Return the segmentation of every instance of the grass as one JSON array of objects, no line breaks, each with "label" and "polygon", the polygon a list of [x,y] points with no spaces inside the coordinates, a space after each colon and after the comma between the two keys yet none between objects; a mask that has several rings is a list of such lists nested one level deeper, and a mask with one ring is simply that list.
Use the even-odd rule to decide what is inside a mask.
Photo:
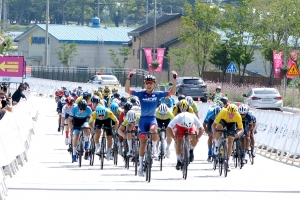
[{"label": "grass", "polygon": [[[256,88],[257,87],[261,88],[263,86],[257,85],[242,85],[240,86],[233,84],[231,88],[231,85],[227,83],[211,82],[206,81],[207,86],[208,90],[208,93],[212,93],[215,92],[215,88],[218,86],[222,86],[222,93],[227,94],[228,97],[230,101],[235,102],[243,102],[244,100],[243,94],[248,94],[248,93],[252,88]],[[283,88],[281,87],[277,87],[277,86],[273,88],[276,88],[283,97],[284,106],[286,107],[290,107],[292,106],[292,102],[293,90],[291,86],[287,87],[284,97],[283,94]],[[295,87],[294,92],[294,107],[299,108],[300,108],[300,89],[299,87]],[[231,91],[231,95],[230,97],[230,93]]]}]

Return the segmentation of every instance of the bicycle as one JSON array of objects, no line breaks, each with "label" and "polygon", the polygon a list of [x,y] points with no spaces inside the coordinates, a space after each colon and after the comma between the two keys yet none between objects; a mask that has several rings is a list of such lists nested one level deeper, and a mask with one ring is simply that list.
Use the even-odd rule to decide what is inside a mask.
[{"label": "bicycle", "polygon": [[186,180],[187,176],[188,166],[190,162],[189,161],[189,156],[188,141],[189,137],[187,136],[196,135],[197,138],[197,134],[188,134],[188,132],[185,132],[184,135],[182,146],[182,151],[181,156],[183,159],[181,165],[182,174],[184,179]]},{"label": "bicycle", "polygon": [[127,135],[128,131],[126,130],[124,131],[125,137],[123,141],[124,153],[124,157],[123,157],[124,159],[125,169],[129,169],[129,156],[127,156],[127,154],[129,151],[129,149],[127,141]]},{"label": "bicycle", "polygon": [[103,130],[112,129],[110,128],[104,127],[104,123],[101,128],[103,131],[101,138],[101,143],[100,143],[101,145],[99,157],[100,161],[100,168],[101,170],[103,169],[105,154],[106,156],[106,132]]},{"label": "bicycle", "polygon": [[242,156],[243,158],[243,153],[241,152],[243,152],[241,144],[240,138],[235,138],[233,142],[233,149],[232,147],[233,153],[233,159],[235,168],[237,168],[238,165],[241,170],[243,166],[243,161]]},{"label": "bicycle", "polygon": [[90,165],[93,166],[94,162],[95,152],[96,150],[94,138],[95,132],[93,132],[91,137],[90,140],[90,147],[89,151],[90,161]]},{"label": "bicycle", "polygon": [[156,133],[153,133],[149,131],[149,132],[146,133],[147,137],[146,150],[144,157],[144,163],[145,163],[144,167],[144,171],[146,174],[146,181],[150,182],[151,178],[151,170],[153,161],[152,154],[152,144],[151,135]]},{"label": "bicycle", "polygon": [[132,142],[133,146],[133,156],[132,160],[135,167],[135,176],[137,176],[137,171],[139,163],[139,141],[137,132],[138,128],[136,125],[136,129],[131,131],[131,133],[134,133],[134,137],[132,137],[133,143]]},{"label": "bicycle", "polygon": [[114,134],[113,137],[113,142],[114,140],[113,147],[113,155],[114,165],[118,166],[117,165],[118,161],[118,146],[119,138],[118,134]]},{"label": "bicycle", "polygon": [[84,133],[83,128],[81,128],[80,131],[79,142],[77,146],[76,153],[76,157],[78,158],[79,162],[79,167],[81,167],[82,163],[82,158],[84,151],[84,135],[83,137]]},{"label": "bicycle", "polygon": [[[247,143],[248,141],[250,145],[248,146],[250,146],[250,150],[248,150],[249,159],[252,166],[254,163],[254,158],[255,156],[254,147],[252,146],[250,137],[247,137]],[[253,134],[252,130],[251,129],[250,134]]]},{"label": "bicycle", "polygon": [[160,171],[162,171],[162,166],[163,160],[165,157],[165,152],[164,141],[166,136],[166,132],[165,125],[163,122],[162,127],[159,131],[160,139],[160,150],[159,154],[158,159],[160,162]]}]

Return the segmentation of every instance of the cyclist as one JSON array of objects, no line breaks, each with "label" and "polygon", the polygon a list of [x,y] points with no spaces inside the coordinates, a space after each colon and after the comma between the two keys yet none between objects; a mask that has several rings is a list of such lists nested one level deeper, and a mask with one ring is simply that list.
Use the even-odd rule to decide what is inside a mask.
[{"label": "cyclist", "polygon": [[84,99],[85,100],[89,103],[91,100],[91,93],[87,92],[83,92],[82,96],[78,97],[75,102],[77,104],[82,100]]},{"label": "cyclist", "polygon": [[[243,152],[243,163],[246,164],[247,162],[246,154],[247,156],[248,154],[249,147],[249,143],[248,141],[250,138],[250,130],[254,129],[253,128],[253,118],[250,114],[249,111],[249,107],[245,104],[241,104],[238,108],[238,112],[239,112],[242,118],[243,125],[244,129],[244,132],[241,139]],[[249,131],[249,135],[248,133]]]},{"label": "cyclist", "polygon": [[72,162],[77,162],[76,157],[76,151],[79,140],[80,129],[84,127],[84,141],[85,143],[84,148],[85,150],[84,159],[88,159],[89,141],[90,133],[90,129],[87,122],[91,116],[92,112],[91,108],[87,106],[87,101],[83,99],[84,100],[79,101],[78,104],[73,106],[70,112],[68,120],[68,124],[73,126],[72,128],[74,136],[73,141],[73,151]]},{"label": "cyclist", "polygon": [[113,100],[117,99],[118,101],[120,97],[120,94],[117,92],[115,92],[110,98],[109,96],[108,103],[109,107],[110,105],[113,101]]},{"label": "cyclist", "polygon": [[187,96],[185,99],[187,100],[188,104],[188,106],[192,107],[195,114],[198,118],[199,120],[200,118],[198,111],[198,107],[197,104],[196,104],[191,96]]},{"label": "cyclist", "polygon": [[173,98],[169,96],[165,97],[162,97],[160,100],[161,105],[162,104],[165,104],[170,108],[174,107],[172,106],[175,105],[175,102]]},{"label": "cyclist", "polygon": [[[142,131],[139,137],[140,141],[139,160],[140,166],[138,172],[138,176],[143,176],[143,165],[142,165],[146,147],[147,137],[146,133],[150,131],[150,132],[156,134],[151,135],[152,142],[153,146],[153,152],[155,152],[157,140],[158,140],[157,131],[157,123],[155,113],[158,102],[161,97],[170,96],[170,94],[174,94],[176,89],[177,81],[176,82],[177,77],[177,73],[173,70],[173,86],[171,91],[165,92],[160,92],[154,91],[155,86],[156,82],[156,78],[154,76],[150,75],[145,76],[144,81],[144,87],[147,89],[140,91],[130,90],[130,79],[136,72],[135,70],[130,72],[127,78],[125,86],[125,92],[131,95],[137,96],[140,102],[141,106],[141,115],[139,123],[139,129]],[[157,157],[157,153],[155,156]]]},{"label": "cyclist", "polygon": [[93,92],[93,95],[97,95],[98,97],[103,98],[102,95],[101,91],[100,93],[96,88]]},{"label": "cyclist", "polygon": [[217,86],[216,89],[216,90],[212,95],[211,97],[213,102],[217,101],[215,100],[220,100],[221,98],[225,96],[221,91],[221,86]]},{"label": "cyclist", "polygon": [[72,98],[73,96],[73,98],[75,102],[78,97],[74,91],[73,93],[71,93]]},{"label": "cyclist", "polygon": [[182,144],[185,131],[189,133],[187,134],[195,134],[196,132],[196,128],[198,129],[198,133],[197,138],[195,135],[191,136],[192,139],[190,149],[188,153],[189,153],[189,161],[193,163],[194,155],[194,149],[196,146],[200,137],[201,137],[204,131],[204,130],[199,119],[193,114],[187,112],[183,112],[176,116],[169,124],[166,130],[168,136],[169,135],[176,143],[176,150],[177,162],[176,169],[178,170],[180,169],[182,164],[181,160],[182,160],[181,156],[182,150]]},{"label": "cyclist", "polygon": [[62,109],[62,113],[61,122],[63,130],[65,130],[65,144],[68,145],[69,143],[69,131],[71,128],[71,126],[68,126],[68,119],[70,111],[72,108],[75,101],[74,100],[70,95],[66,100],[66,105],[64,105]]},{"label": "cyclist", "polygon": [[108,85],[105,85],[105,87],[102,91],[103,98],[107,101],[109,96],[111,95],[111,91]]},{"label": "cyclist", "polygon": [[101,101],[99,96],[96,95],[92,96],[90,104],[89,102],[88,105],[88,106],[92,109],[93,113],[98,105],[103,105]]},{"label": "cyclist", "polygon": [[76,93],[76,94],[78,97],[82,96],[83,93],[82,86],[78,86]]},{"label": "cyclist", "polygon": [[102,124],[103,126],[108,129],[105,130],[107,139],[107,147],[106,158],[109,162],[111,156],[112,138],[113,131],[112,130],[112,121],[116,122],[115,123],[115,130],[118,130],[119,122],[115,115],[108,109],[105,107],[101,105],[102,106],[97,106],[95,111],[92,114],[89,121],[90,126],[93,130],[95,126],[96,128],[94,137],[96,149],[96,154],[99,155],[101,147],[100,146],[99,139],[101,135]]},{"label": "cyclist", "polygon": [[120,100],[120,105],[119,106],[123,109],[125,104],[127,103],[127,98],[125,97],[121,97]]},{"label": "cyclist", "polygon": [[[165,128],[166,128],[170,122],[174,117],[173,113],[170,110],[166,104],[163,103],[159,105],[159,106],[156,110],[156,117],[158,128],[161,129],[164,122]],[[170,156],[170,145],[172,141],[172,138],[168,136],[167,137],[166,155],[167,158],[171,157]]]},{"label": "cyclist", "polygon": [[255,145],[254,134],[258,133],[257,132],[257,129],[256,118],[253,114],[252,111],[249,111],[249,113],[252,117],[253,124],[252,126],[252,130],[250,130],[250,134],[251,146],[251,150],[253,154],[252,156],[255,157],[254,146]]},{"label": "cyclist", "polygon": [[[218,130],[223,130],[225,127],[228,131],[230,130],[231,131],[229,135],[228,136],[228,160],[229,158],[228,171],[232,170],[231,169],[230,164],[232,164],[232,160],[230,157],[232,152],[232,148],[234,137],[239,138],[243,133],[244,132],[243,127],[242,118],[240,114],[238,112],[238,108],[235,104],[231,104],[225,109],[221,110],[219,114],[217,116],[212,125],[212,130],[214,134],[215,138],[215,143],[214,154],[217,155],[219,154],[219,147],[221,143],[221,132],[218,132]],[[237,128],[236,126],[237,123]]]},{"label": "cyclist", "polygon": [[117,103],[113,102],[110,106],[110,111],[119,119],[121,112],[122,114],[122,109],[119,107]]},{"label": "cyclist", "polygon": [[207,145],[208,143],[208,156],[207,161],[210,162],[212,161],[213,151],[212,147],[213,139],[213,133],[211,127],[217,115],[218,115],[222,108],[218,106],[214,106],[209,109],[203,123],[203,128],[204,126],[205,131],[208,135],[208,140]]},{"label": "cyclist", "polygon": [[[132,104],[129,102],[127,102],[124,106],[123,112],[120,114],[119,119],[119,124],[121,125],[123,122],[125,118],[125,116],[130,109],[132,108]],[[122,150],[123,144],[123,137],[120,136],[119,139],[118,148],[119,146],[118,150],[119,148],[119,154],[121,155],[123,154]]]},{"label": "cyclist", "polygon": [[65,98],[63,96],[59,96],[59,99],[57,103],[57,112],[59,116],[58,121],[58,132],[60,132],[61,126],[61,116],[63,105],[62,103],[65,103]]},{"label": "cyclist", "polygon": [[174,106],[173,111],[173,115],[175,116],[180,113],[184,111],[186,111],[192,114],[194,114],[193,108],[187,104],[189,103],[184,99],[181,100]]},{"label": "cyclist", "polygon": [[221,98],[220,101],[222,101],[222,102],[224,106],[224,108],[227,108],[230,103],[228,102],[228,98],[225,96]]}]

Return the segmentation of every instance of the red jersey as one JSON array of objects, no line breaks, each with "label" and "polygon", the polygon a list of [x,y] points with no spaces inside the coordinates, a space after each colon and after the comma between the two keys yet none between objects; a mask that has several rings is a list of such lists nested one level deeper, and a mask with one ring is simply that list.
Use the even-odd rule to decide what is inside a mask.
[{"label": "red jersey", "polygon": [[55,91],[55,96],[64,96],[64,91],[60,90],[56,90],[58,91]]},{"label": "red jersey", "polygon": [[95,111],[92,107],[92,103],[90,102],[89,104],[88,102],[88,106],[92,109],[93,113]]},{"label": "red jersey", "polygon": [[121,125],[124,120],[125,114],[126,113],[122,112],[121,113],[119,117],[119,124]]}]

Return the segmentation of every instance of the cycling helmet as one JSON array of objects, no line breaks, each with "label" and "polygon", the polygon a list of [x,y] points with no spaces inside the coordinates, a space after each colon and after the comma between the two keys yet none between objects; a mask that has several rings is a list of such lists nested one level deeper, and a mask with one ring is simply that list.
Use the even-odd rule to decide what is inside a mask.
[{"label": "cycling helmet", "polygon": [[241,114],[247,114],[249,111],[249,107],[245,104],[241,104],[238,108],[238,112]]},{"label": "cycling helmet", "polygon": [[117,103],[115,104],[120,105],[121,103],[122,102],[118,99],[114,98],[111,103]]},{"label": "cycling helmet", "polygon": [[216,89],[217,91],[218,89],[221,90],[221,86],[217,86]]},{"label": "cycling helmet", "polygon": [[189,113],[185,113],[182,115],[184,115],[182,120],[181,122],[181,126],[188,128],[188,129],[192,127],[194,123],[194,115]]},{"label": "cycling helmet", "polygon": [[66,87],[61,87],[62,90],[66,90]]},{"label": "cycling helmet", "polygon": [[192,106],[194,101],[193,102],[193,98],[191,96],[187,96],[186,99],[188,103],[189,106]]},{"label": "cycling helmet", "polygon": [[129,111],[132,107],[133,106],[131,102],[127,102],[124,106],[124,110],[125,110]]},{"label": "cycling helmet", "polygon": [[217,105],[214,109],[214,115],[217,116],[220,112],[222,108],[218,106]]},{"label": "cycling helmet", "polygon": [[94,91],[93,89],[93,94],[96,95],[100,94],[99,93],[99,92],[96,88]]},{"label": "cycling helmet", "polygon": [[149,81],[151,81],[155,83],[156,81],[156,77],[152,75],[146,75],[144,79],[144,82]]},{"label": "cycling helmet", "polygon": [[71,93],[67,90],[64,90],[64,93],[67,98],[70,94]]},{"label": "cycling helmet", "polygon": [[127,101],[128,100],[124,97],[120,97],[122,98],[120,100],[122,104],[125,104]]},{"label": "cycling helmet", "polygon": [[87,101],[83,99],[82,100],[78,102],[78,109],[81,110],[86,110],[87,106]]},{"label": "cycling helmet", "polygon": [[106,110],[105,106],[104,106],[100,105],[102,106],[97,106],[95,112],[96,110],[97,115],[105,115],[106,111]]},{"label": "cycling helmet", "polygon": [[168,111],[168,106],[165,104],[163,103],[159,105],[158,110],[159,114],[164,115],[166,115]]},{"label": "cycling helmet", "polygon": [[117,103],[112,103],[110,106],[110,110],[115,113],[118,111],[119,107]]},{"label": "cycling helmet", "polygon": [[118,89],[114,87],[113,89],[112,87],[112,92],[115,93],[119,92],[118,91]]},{"label": "cycling helmet", "polygon": [[180,101],[184,99],[185,99],[185,95],[181,95],[178,97],[178,101]]},{"label": "cycling helmet", "polygon": [[100,100],[99,96],[95,95],[91,98],[91,102],[97,104],[101,101]]},{"label": "cycling helmet", "polygon": [[137,97],[133,96],[130,98],[130,102],[134,105],[136,105],[137,101]]},{"label": "cycling helmet", "polygon": [[234,114],[238,112],[238,108],[235,104],[231,104],[227,107],[227,111],[231,113],[235,113]]},{"label": "cycling helmet", "polygon": [[89,124],[90,123],[86,122],[80,127],[85,128],[90,128]]},{"label": "cycling helmet", "polygon": [[215,105],[222,108],[224,105],[222,101],[218,100],[215,102]]},{"label": "cycling helmet", "polygon": [[66,103],[66,99],[67,98],[63,97],[61,99],[61,104],[66,104],[67,102]]},{"label": "cycling helmet", "polygon": [[101,92],[102,92],[103,88],[100,86],[99,88],[98,86],[98,91]]},{"label": "cycling helmet", "polygon": [[105,89],[109,89],[109,86],[107,85],[105,85]]},{"label": "cycling helmet", "polygon": [[121,95],[117,92],[113,94],[114,99],[115,98],[119,98],[120,96]]},{"label": "cycling helmet", "polygon": [[83,92],[82,97],[83,95],[83,99],[88,99],[89,93],[87,92]]},{"label": "cycling helmet", "polygon": [[179,106],[180,110],[182,110],[186,111],[187,110],[189,106],[188,107],[188,102],[184,99],[179,102]]},{"label": "cycling helmet", "polygon": [[129,111],[128,111],[125,117],[128,121],[130,123],[135,123],[136,121],[136,112],[132,110],[131,110]]},{"label": "cycling helmet", "polygon": [[69,96],[66,101],[66,102],[68,106],[72,106],[75,102],[74,98],[71,96]]},{"label": "cycling helmet", "polygon": [[76,97],[76,93],[72,92],[74,93],[71,93],[72,98],[73,97]]},{"label": "cycling helmet", "polygon": [[228,102],[228,98],[225,96],[221,98],[220,101],[222,101],[225,106]]}]

